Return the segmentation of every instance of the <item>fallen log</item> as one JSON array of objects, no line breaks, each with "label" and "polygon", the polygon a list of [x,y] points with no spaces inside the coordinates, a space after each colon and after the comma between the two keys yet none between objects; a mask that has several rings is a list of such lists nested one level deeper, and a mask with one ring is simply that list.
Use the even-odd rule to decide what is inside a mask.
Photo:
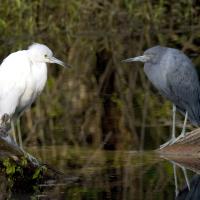
[{"label": "fallen log", "polygon": [[5,180],[1,183],[7,186],[5,187],[10,191],[16,193],[30,192],[34,192],[35,188],[40,184],[51,180],[59,181],[66,177],[62,173],[54,169],[48,165],[44,164],[18,146],[7,132],[0,130],[0,180]]}]

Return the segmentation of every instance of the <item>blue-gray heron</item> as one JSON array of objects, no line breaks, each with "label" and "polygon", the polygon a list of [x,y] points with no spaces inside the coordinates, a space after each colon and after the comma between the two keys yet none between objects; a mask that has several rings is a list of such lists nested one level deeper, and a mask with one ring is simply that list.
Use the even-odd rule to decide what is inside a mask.
[{"label": "blue-gray heron", "polygon": [[[185,132],[187,117],[193,125],[200,126],[200,90],[199,79],[196,71],[191,61],[184,53],[177,49],[159,46],[155,46],[146,50],[142,56],[131,58],[124,60],[124,62],[128,62],[139,61],[144,63],[144,71],[148,78],[157,89],[158,89],[159,93],[165,97],[173,103],[173,116],[172,137],[169,141],[161,146],[161,149],[169,144],[172,144],[181,138],[185,136]],[[175,132],[175,117],[176,109],[186,116],[185,117],[181,134],[176,139]]]}]

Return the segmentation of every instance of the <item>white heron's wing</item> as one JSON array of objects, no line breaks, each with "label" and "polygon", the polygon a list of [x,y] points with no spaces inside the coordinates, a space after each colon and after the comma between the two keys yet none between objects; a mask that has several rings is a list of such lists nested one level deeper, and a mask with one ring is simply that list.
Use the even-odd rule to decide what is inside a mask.
[{"label": "white heron's wing", "polygon": [[5,113],[9,114],[10,115],[14,114],[16,108],[19,102],[20,98],[24,91],[26,83],[26,77],[30,69],[29,66],[29,61],[26,54],[26,51],[19,51],[9,55],[7,58],[5,58],[0,67],[0,116],[1,116]]}]

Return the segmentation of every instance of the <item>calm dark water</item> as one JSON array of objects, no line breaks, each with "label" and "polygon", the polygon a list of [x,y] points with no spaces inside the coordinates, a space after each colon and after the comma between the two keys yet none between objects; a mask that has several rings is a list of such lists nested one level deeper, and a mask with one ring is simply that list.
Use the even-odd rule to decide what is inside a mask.
[{"label": "calm dark water", "polygon": [[[37,186],[35,192],[31,194],[12,194],[12,199],[61,199],[80,200],[84,199],[93,200],[116,200],[128,200],[134,199],[139,200],[148,199],[175,199],[176,194],[181,191],[185,191],[184,196],[188,195],[186,180],[181,166],[176,166],[176,179],[174,177],[174,165],[170,162],[162,158],[157,154],[153,152],[120,151],[106,151],[91,149],[87,149],[58,146],[51,146],[53,147],[34,148],[28,149],[32,154],[39,158],[45,163],[47,163],[56,169],[64,173],[63,179],[58,181],[54,180],[50,180]],[[187,171],[187,177],[189,181],[193,179],[194,173],[190,171]],[[174,183],[177,179],[177,185]]]}]

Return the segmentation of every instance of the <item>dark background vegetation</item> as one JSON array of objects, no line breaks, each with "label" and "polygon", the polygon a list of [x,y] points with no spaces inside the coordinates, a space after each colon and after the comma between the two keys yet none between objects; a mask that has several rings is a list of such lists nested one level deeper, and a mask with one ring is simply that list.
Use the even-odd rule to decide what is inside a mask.
[{"label": "dark background vegetation", "polygon": [[120,63],[123,59],[141,54],[146,49],[158,44],[183,50],[193,61],[196,66],[200,66],[200,7],[196,1],[188,0],[172,1],[160,0],[154,1],[140,0],[39,0],[0,0],[0,57],[2,61],[10,53],[21,49],[25,49],[33,42],[43,43],[50,47],[57,57],[72,65],[72,69],[64,69],[58,66],[50,65],[47,86],[32,108],[21,117],[21,128],[23,135],[24,145],[38,145],[67,144],[77,146],[85,146],[98,147],[102,145],[106,149],[153,149],[157,147],[167,139],[171,133],[171,103],[162,98],[149,82],[144,74],[142,64],[137,63],[129,64]]}]

